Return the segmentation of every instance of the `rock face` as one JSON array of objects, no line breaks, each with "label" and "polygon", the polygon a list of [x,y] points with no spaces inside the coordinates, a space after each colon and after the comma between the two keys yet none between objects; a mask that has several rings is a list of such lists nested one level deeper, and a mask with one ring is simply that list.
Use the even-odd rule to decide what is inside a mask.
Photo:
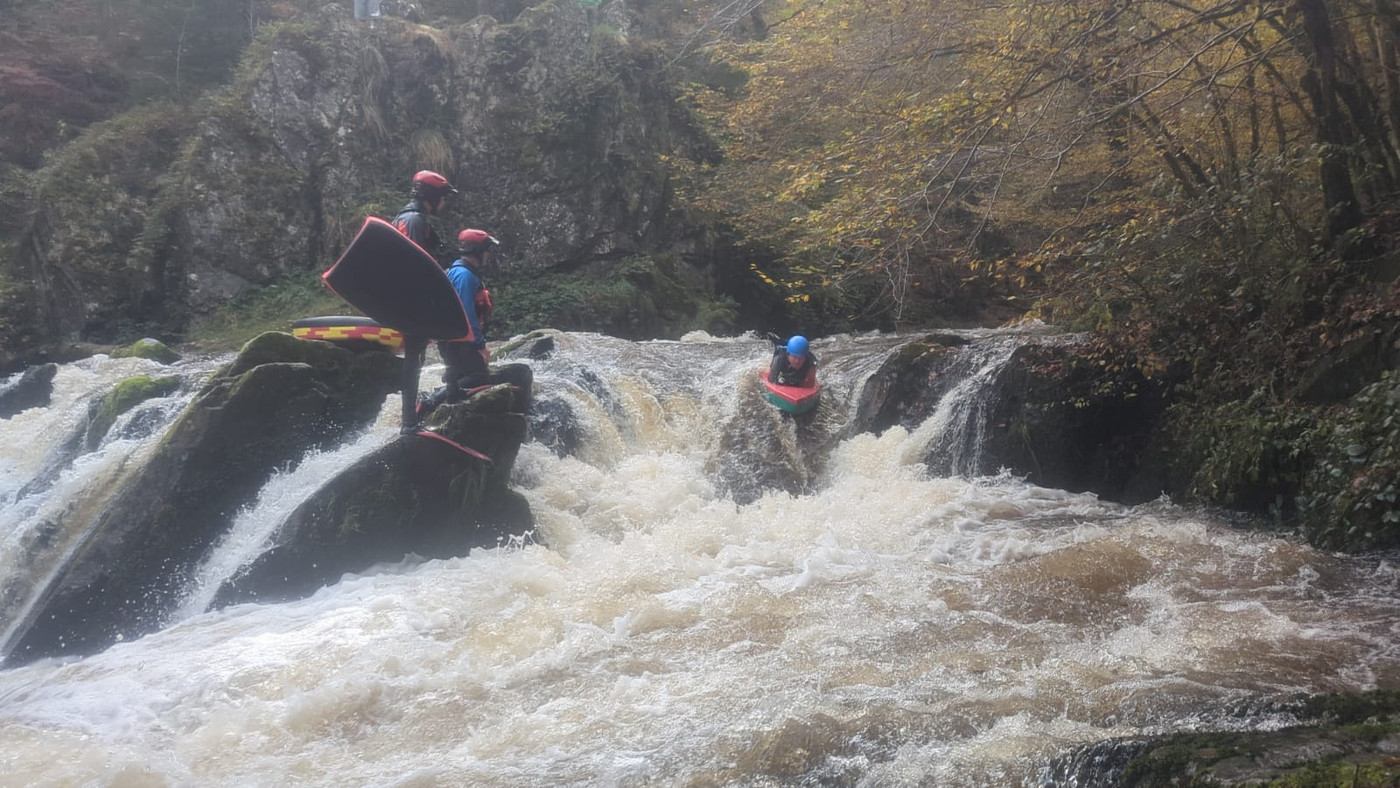
[{"label": "rock face", "polygon": [[1003,467],[1040,485],[1073,491],[1092,491],[1104,498],[1127,504],[1142,503],[1181,489],[1178,481],[1170,479],[1152,450],[1154,428],[1160,423],[1165,407],[1159,388],[1147,380],[1127,381],[1100,373],[1094,365],[1083,362],[1075,345],[1029,345],[1016,352],[1000,381],[1001,396],[988,416],[983,472],[992,473]]},{"label": "rock face", "polygon": [[690,131],[661,80],[661,55],[629,40],[624,4],[612,0],[596,9],[563,0],[522,8],[522,2],[477,3],[478,9],[503,15],[460,21],[437,16],[439,28],[388,16],[371,26],[351,18],[350,4],[331,4],[295,22],[265,24],[246,52],[236,82],[196,109],[153,105],[97,126],[58,153],[53,164],[35,176],[44,199],[17,243],[0,248],[15,256],[16,286],[32,289],[32,308],[9,318],[27,322],[8,331],[31,345],[2,351],[22,356],[73,338],[115,341],[114,327],[141,328],[157,336],[180,332],[192,311],[292,273],[319,271],[331,263],[369,213],[392,217],[407,200],[410,174],[424,168],[439,170],[464,189],[439,220],[445,238],[467,225],[486,227],[503,242],[500,260],[516,273],[547,267],[558,270],[646,251],[684,251],[688,229],[671,213],[671,187],[661,158],[689,143]]},{"label": "rock face", "polygon": [[166,433],[154,457],[120,485],[120,493],[93,512],[87,535],[48,587],[41,590],[24,621],[15,621],[6,655],[7,665],[59,654],[92,653],[122,638],[138,636],[158,628],[181,595],[192,571],[216,539],[227,530],[240,505],[253,498],[276,468],[297,460],[309,450],[333,444],[377,415],[386,394],[395,389],[400,360],[386,353],[355,354],[327,343],[297,340],[286,334],[268,333],[253,339],[229,366],[214,376]]}]

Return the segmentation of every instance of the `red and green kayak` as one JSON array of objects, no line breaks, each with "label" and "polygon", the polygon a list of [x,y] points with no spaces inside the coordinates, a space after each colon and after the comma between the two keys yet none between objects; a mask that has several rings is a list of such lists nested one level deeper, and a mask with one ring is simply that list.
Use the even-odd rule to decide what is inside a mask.
[{"label": "red and green kayak", "polygon": [[796,415],[808,412],[815,408],[819,402],[821,388],[820,384],[809,387],[787,386],[770,382],[768,371],[764,370],[759,374],[765,389],[766,396],[769,402],[782,411]]}]

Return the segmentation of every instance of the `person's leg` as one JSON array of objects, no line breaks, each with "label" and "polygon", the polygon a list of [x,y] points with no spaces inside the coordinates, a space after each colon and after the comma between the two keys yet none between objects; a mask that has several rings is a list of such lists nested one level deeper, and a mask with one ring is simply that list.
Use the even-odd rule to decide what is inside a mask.
[{"label": "person's leg", "polygon": [[456,385],[464,391],[484,385],[488,385],[492,383],[490,370],[481,349],[464,346],[459,370],[460,374],[456,381]]},{"label": "person's leg", "polygon": [[428,338],[406,335],[404,339],[404,358],[400,382],[400,391],[402,400],[401,411],[401,432],[414,432],[420,424],[417,414],[417,398],[419,378],[424,355],[428,342]]},{"label": "person's leg", "polygon": [[472,372],[474,362],[479,359],[479,352],[466,343],[460,342],[438,342],[438,349],[444,363],[443,381],[445,386],[434,394],[434,407],[445,402],[453,402],[462,400],[463,392],[460,381]]}]

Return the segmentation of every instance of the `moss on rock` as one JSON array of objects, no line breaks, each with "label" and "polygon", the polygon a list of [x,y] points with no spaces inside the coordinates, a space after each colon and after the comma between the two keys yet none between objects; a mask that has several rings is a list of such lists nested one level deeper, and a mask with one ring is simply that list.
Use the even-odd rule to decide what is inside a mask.
[{"label": "moss on rock", "polygon": [[170,364],[180,360],[179,354],[157,339],[147,337],[139,340],[125,347],[116,349],[111,353],[112,357],[121,358],[133,357],[151,360],[164,364]]},{"label": "moss on rock", "polygon": [[119,381],[114,388],[106,394],[92,415],[85,437],[86,448],[90,451],[97,447],[120,415],[146,400],[170,394],[179,388],[181,381],[177,376],[154,377],[146,376],[136,376]]}]

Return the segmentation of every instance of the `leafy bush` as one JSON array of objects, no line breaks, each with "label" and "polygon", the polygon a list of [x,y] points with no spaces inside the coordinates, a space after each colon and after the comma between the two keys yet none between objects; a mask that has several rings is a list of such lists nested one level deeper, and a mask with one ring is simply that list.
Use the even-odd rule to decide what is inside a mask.
[{"label": "leafy bush", "polygon": [[1175,472],[1188,482],[1188,493],[1196,500],[1235,507],[1280,518],[1292,513],[1294,499],[1311,458],[1310,445],[1313,416],[1310,407],[1272,402],[1267,392],[1259,389],[1246,399],[1215,401],[1211,405],[1178,404],[1169,409],[1167,434]]},{"label": "leafy bush", "polygon": [[1305,531],[1313,543],[1340,549],[1364,549],[1400,545],[1400,423],[1400,372],[1392,370],[1356,395],[1347,406],[1335,408],[1329,419],[1315,428],[1314,437],[1318,445],[1318,461],[1308,474],[1299,504]]}]

